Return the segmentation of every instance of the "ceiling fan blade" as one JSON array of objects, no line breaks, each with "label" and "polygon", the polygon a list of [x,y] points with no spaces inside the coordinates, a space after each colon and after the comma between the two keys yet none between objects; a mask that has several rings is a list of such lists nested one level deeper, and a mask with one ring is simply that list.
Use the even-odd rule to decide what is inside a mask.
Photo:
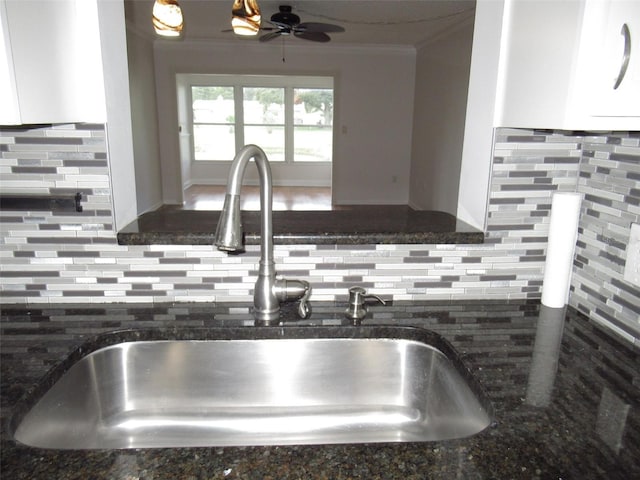
[{"label": "ceiling fan blade", "polygon": [[274,39],[280,36],[281,35],[281,31],[279,30],[274,32],[273,32],[262,35],[259,39],[260,42],[266,42]]},{"label": "ceiling fan blade", "polygon": [[286,23],[283,22],[273,21],[272,20],[267,23],[270,23],[276,27],[280,29],[289,29],[294,25]]},{"label": "ceiling fan blade", "polygon": [[301,38],[307,40],[325,43],[330,41],[331,39],[326,33],[322,32],[305,32],[295,31],[294,34],[297,38]]},{"label": "ceiling fan blade", "polygon": [[333,32],[337,33],[346,31],[343,27],[336,25],[323,23],[313,22],[304,22],[296,26],[295,29],[299,31],[310,32]]},{"label": "ceiling fan blade", "polygon": [[[259,31],[263,32],[279,30],[277,31],[281,30],[280,29],[269,27],[260,27]],[[226,29],[219,31],[222,33],[227,33],[234,32],[234,30],[232,29]]]}]

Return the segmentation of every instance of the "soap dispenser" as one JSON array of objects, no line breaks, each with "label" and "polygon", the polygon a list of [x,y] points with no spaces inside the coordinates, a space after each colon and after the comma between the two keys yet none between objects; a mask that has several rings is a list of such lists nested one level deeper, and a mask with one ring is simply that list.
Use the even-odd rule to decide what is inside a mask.
[{"label": "soap dispenser", "polygon": [[349,300],[347,309],[345,311],[346,318],[352,321],[354,325],[359,325],[366,316],[368,311],[366,303],[366,299],[373,299],[379,302],[383,305],[386,305],[386,302],[376,295],[371,294],[367,294],[365,289],[358,286],[349,288]]}]

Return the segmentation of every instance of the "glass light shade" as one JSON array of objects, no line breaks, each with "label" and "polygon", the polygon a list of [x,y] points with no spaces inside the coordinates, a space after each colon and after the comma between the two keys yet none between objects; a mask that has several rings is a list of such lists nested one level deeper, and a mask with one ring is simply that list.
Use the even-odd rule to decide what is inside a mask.
[{"label": "glass light shade", "polygon": [[183,28],[184,22],[182,11],[177,0],[155,0],[152,13],[153,13],[153,24],[155,31],[158,35],[172,37],[180,36]]},{"label": "glass light shade", "polygon": [[232,27],[235,34],[247,36],[255,35],[259,32],[261,21],[261,15],[257,0],[235,0],[232,9]]}]

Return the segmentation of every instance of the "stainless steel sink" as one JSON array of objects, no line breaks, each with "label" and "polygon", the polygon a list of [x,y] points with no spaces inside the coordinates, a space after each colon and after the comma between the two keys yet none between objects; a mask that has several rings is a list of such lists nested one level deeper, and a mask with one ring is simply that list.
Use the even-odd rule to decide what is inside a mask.
[{"label": "stainless steel sink", "polygon": [[76,449],[308,444],[423,441],[453,439],[473,435],[485,429],[492,421],[491,406],[450,345],[435,333],[412,327],[249,327],[230,329],[213,329],[170,334],[171,340],[157,339],[161,334],[122,332],[115,337],[102,336],[102,344],[124,339],[121,343],[103,347],[58,369],[59,379],[44,379],[51,387],[39,398],[27,398],[23,414],[17,413],[13,420],[14,439],[24,444],[40,448]]}]

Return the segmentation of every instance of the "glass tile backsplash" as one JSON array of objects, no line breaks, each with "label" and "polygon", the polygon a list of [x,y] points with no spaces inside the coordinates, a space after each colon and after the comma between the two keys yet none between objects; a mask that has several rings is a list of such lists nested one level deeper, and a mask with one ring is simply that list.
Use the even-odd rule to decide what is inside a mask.
[{"label": "glass tile backsplash", "polygon": [[[496,131],[485,244],[477,245],[432,245],[276,246],[279,273],[308,279],[314,287],[312,301],[346,301],[348,287],[359,284],[376,294],[397,300],[540,299],[552,193],[558,191],[577,191],[584,194],[569,304],[628,339],[640,343],[640,290],[624,280],[625,251],[631,224],[640,222],[640,132],[620,132],[596,135],[548,130],[501,129]],[[113,225],[109,164],[104,125],[72,124],[12,128],[0,127],[0,187],[5,195],[59,195],[83,193],[82,213],[4,210],[0,214],[0,301],[5,304],[192,302],[251,302],[258,251],[250,245],[245,256],[228,256],[211,246],[164,245],[118,246]]]}]

